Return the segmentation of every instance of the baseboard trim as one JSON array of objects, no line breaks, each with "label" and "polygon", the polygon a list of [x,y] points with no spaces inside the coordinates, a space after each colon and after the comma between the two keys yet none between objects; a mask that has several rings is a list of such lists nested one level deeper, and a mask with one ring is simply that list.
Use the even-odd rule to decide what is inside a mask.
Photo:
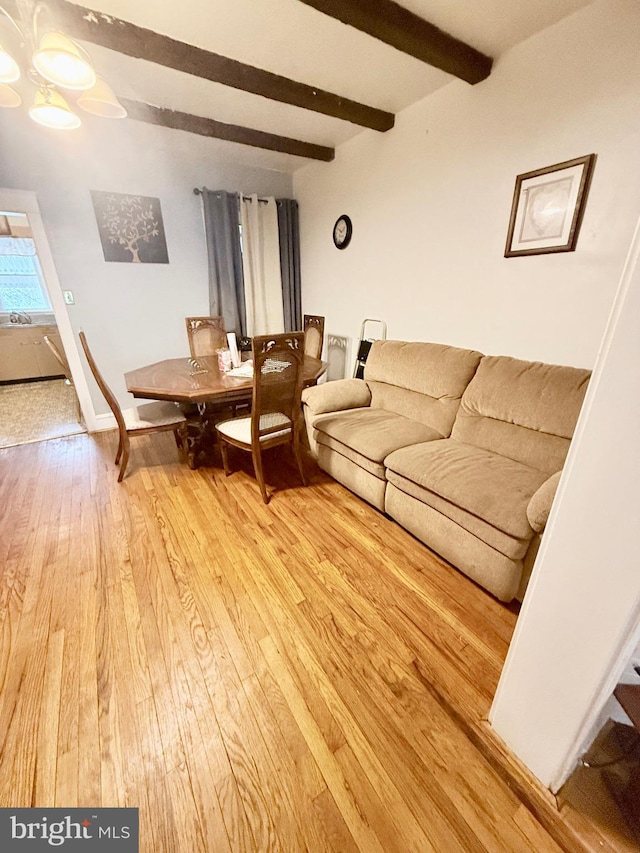
[{"label": "baseboard trim", "polygon": [[119,427],[113,413],[105,413],[107,414],[96,415],[92,427],[89,431],[91,433],[99,432],[116,429]]},{"label": "baseboard trim", "polygon": [[565,853],[615,853],[615,849],[600,836],[593,838],[586,828],[584,832],[573,826],[561,812],[556,798],[508,748],[496,734],[486,719],[473,719],[462,713],[438,687],[426,678],[424,673],[418,670],[421,683],[447,713],[494,770]]}]

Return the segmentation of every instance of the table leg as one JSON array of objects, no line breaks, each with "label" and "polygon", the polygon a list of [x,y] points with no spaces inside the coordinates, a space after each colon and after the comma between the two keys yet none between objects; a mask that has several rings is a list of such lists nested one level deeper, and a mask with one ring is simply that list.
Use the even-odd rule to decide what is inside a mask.
[{"label": "table leg", "polygon": [[232,416],[231,407],[214,406],[209,404],[198,406],[183,406],[182,409],[187,419],[186,442],[186,451],[187,463],[191,469],[197,469],[202,462],[212,464],[217,445],[217,437],[215,429],[215,424]]}]

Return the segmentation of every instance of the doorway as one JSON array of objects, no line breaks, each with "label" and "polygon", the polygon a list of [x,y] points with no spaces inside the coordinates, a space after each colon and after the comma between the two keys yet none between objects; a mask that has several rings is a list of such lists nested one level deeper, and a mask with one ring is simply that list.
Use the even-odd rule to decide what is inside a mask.
[{"label": "doorway", "polygon": [[69,318],[44,229],[36,197],[33,192],[0,189],[0,447],[4,447],[84,432],[91,427],[95,417]]}]

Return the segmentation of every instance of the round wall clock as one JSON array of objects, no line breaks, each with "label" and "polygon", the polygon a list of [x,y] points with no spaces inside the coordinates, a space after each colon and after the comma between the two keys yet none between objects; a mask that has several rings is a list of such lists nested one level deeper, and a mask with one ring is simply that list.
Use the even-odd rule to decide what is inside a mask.
[{"label": "round wall clock", "polygon": [[333,242],[338,249],[345,249],[350,242],[352,236],[353,228],[351,220],[348,215],[341,215],[336,221],[333,228]]}]

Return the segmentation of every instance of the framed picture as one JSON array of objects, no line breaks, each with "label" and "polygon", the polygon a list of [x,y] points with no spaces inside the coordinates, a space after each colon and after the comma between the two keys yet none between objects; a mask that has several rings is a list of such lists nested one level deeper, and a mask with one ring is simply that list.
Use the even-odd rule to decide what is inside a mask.
[{"label": "framed picture", "polygon": [[514,193],[505,252],[506,257],[571,251],[575,250],[596,158],[594,153],[585,156],[517,176]]},{"label": "framed picture", "polygon": [[105,262],[152,263],[169,263],[167,247],[159,198],[92,190],[91,194]]}]

